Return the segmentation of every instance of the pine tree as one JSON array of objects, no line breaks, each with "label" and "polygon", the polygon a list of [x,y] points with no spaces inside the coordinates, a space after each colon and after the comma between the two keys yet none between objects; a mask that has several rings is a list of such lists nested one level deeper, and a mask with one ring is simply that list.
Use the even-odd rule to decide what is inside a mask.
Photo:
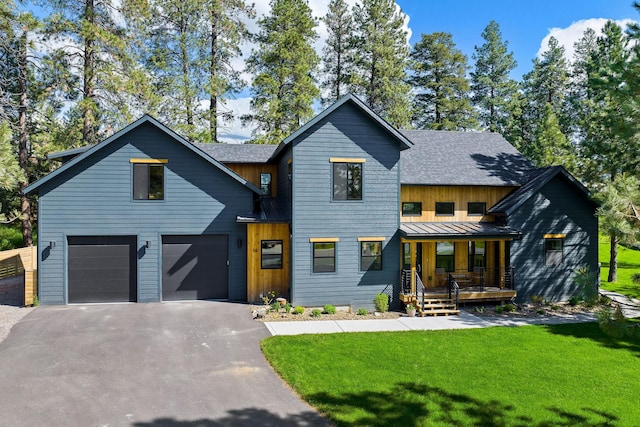
[{"label": "pine tree", "polygon": [[377,113],[396,127],[407,127],[411,119],[410,87],[406,82],[407,77],[406,72],[410,50],[406,32],[403,28],[406,17],[393,0],[362,0],[362,3],[356,4],[353,10],[356,50],[355,65],[351,79],[351,90],[364,98],[365,102]]},{"label": "pine tree", "polygon": [[476,124],[473,110],[471,106],[469,94],[470,86],[466,77],[467,65],[465,55],[455,47],[451,34],[440,32],[429,34],[423,34],[420,41],[415,44],[411,56],[411,65],[412,73],[410,81],[416,93],[413,103],[415,126],[419,128],[442,130],[461,130],[473,128]]},{"label": "pine tree", "polygon": [[524,154],[539,167],[555,165],[559,164],[565,167],[570,172],[575,173],[575,152],[574,148],[565,135],[561,131],[558,120],[550,104],[547,104],[544,115],[536,127],[536,131],[534,143],[526,147]]},{"label": "pine tree", "polygon": [[257,124],[254,134],[255,142],[277,144],[313,116],[312,102],[319,97],[319,90],[314,82],[313,74],[320,60],[312,45],[317,36],[315,29],[317,25],[306,0],[271,0],[271,13],[258,21],[261,30],[257,36],[257,49],[254,49],[248,61],[248,70],[255,75],[251,90],[253,97],[251,104],[253,115],[243,117],[245,123],[249,121]]},{"label": "pine tree", "polygon": [[323,105],[328,106],[339,99],[348,92],[354,58],[353,18],[344,0],[331,0],[327,14],[323,19],[327,27],[328,35],[326,43],[322,51],[323,55],[322,59],[323,77],[321,87],[325,92],[322,98]]},{"label": "pine tree", "polygon": [[498,22],[491,21],[482,33],[482,38],[486,41],[480,47],[476,46],[474,55],[475,67],[471,74],[471,90],[473,94],[472,102],[479,112],[479,121],[481,127],[492,132],[505,133],[506,121],[511,112],[509,108],[512,99],[516,94],[517,83],[510,78],[509,74],[517,65],[512,52],[507,52],[508,42],[503,41]]}]

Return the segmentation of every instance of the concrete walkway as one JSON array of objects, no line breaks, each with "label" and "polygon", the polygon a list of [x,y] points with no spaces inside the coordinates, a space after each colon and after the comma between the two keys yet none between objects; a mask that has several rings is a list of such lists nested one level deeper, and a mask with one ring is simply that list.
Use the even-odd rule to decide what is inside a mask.
[{"label": "concrete walkway", "polygon": [[614,292],[600,289],[600,294],[609,298],[617,303],[621,306],[623,313],[626,318],[640,318],[640,300],[633,298]]},{"label": "concrete walkway", "polygon": [[532,318],[488,317],[479,317],[461,310],[460,316],[420,317],[408,317],[404,316],[394,319],[315,321],[271,322],[264,322],[271,335],[290,335],[353,332],[401,331],[424,330],[464,329],[500,326],[518,326],[538,324],[553,324],[568,323],[591,322],[596,320],[596,316],[592,314],[580,314],[548,317]]}]

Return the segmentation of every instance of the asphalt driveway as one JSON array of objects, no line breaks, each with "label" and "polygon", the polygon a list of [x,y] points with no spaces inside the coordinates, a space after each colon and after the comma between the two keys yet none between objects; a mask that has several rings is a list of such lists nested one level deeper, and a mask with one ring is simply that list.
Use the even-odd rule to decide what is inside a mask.
[{"label": "asphalt driveway", "polygon": [[269,335],[265,325],[251,320],[247,305],[219,302],[195,301],[197,302],[39,307],[16,324],[9,335],[0,345],[0,426],[232,426],[250,425],[271,426],[327,425],[326,421],[294,395],[271,370],[259,349],[258,341]]}]

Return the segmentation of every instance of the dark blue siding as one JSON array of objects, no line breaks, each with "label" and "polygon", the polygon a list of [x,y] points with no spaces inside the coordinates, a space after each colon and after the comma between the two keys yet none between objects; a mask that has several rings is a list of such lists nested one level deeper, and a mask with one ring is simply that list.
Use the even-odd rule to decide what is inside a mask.
[{"label": "dark blue siding", "polygon": [[[249,189],[176,141],[150,123],[143,123],[71,169],[44,184],[39,193],[39,242],[56,242],[56,247],[50,250],[41,245],[40,282],[40,301],[46,304],[66,304],[66,236],[83,235],[135,235],[138,239],[139,256],[138,263],[138,302],[159,301],[161,293],[161,235],[227,234],[229,243],[229,295],[231,299],[246,299],[246,249],[235,244],[239,238],[246,242],[246,227],[235,223],[236,214],[251,212],[253,196]],[[132,200],[132,167],[129,158],[157,158],[168,159],[165,169],[165,201]],[[147,240],[151,243],[149,249],[142,248]]]},{"label": "dark blue siding", "polygon": [[[372,308],[374,295],[392,284],[391,292],[396,296],[399,274],[399,237],[397,233],[399,222],[399,168],[400,148],[398,143],[376,123],[347,102],[293,141],[293,184],[292,301],[296,304],[309,306],[329,304]],[[361,201],[332,201],[332,172],[331,157],[366,159],[363,165],[363,197]],[[332,237],[341,239],[336,243],[336,273],[312,273],[312,246],[310,238]],[[360,237],[384,237],[383,271],[360,272]]]},{"label": "dark blue siding", "polygon": [[[523,231],[522,239],[511,242],[511,265],[515,268],[516,286],[519,301],[523,302],[530,301],[533,295],[543,296],[555,300],[566,300],[578,291],[573,270],[587,265],[593,273],[598,271],[598,237],[597,220],[594,207],[583,194],[559,175],[548,183],[509,217],[509,225]],[[555,266],[546,266],[544,234],[566,234],[563,251],[563,264]]]}]

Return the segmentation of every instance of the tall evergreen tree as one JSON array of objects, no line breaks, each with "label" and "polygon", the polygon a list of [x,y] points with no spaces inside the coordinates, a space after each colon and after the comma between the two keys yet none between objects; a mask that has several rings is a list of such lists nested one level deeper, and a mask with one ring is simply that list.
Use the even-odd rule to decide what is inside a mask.
[{"label": "tall evergreen tree", "polygon": [[323,76],[321,87],[325,92],[322,98],[323,105],[328,106],[340,98],[348,92],[351,78],[354,56],[353,18],[344,0],[331,0],[327,14],[323,19],[327,27],[328,35],[326,43],[322,51],[323,55],[322,60]]},{"label": "tall evergreen tree", "polygon": [[312,75],[320,61],[312,45],[317,36],[315,29],[317,24],[306,0],[271,0],[271,13],[259,20],[260,31],[256,39],[258,45],[248,60],[248,71],[254,74],[253,84],[251,90],[253,97],[251,104],[253,114],[244,118],[245,122],[251,121],[257,124],[254,134],[255,142],[277,144],[313,116],[312,102],[319,97],[319,90]]},{"label": "tall evergreen tree", "polygon": [[523,153],[539,167],[555,165],[559,164],[563,166],[572,173],[576,173],[575,166],[575,151],[573,146],[562,132],[560,128],[558,120],[550,104],[547,104],[544,115],[536,127],[535,139],[532,145],[525,146],[526,150]]},{"label": "tall evergreen tree", "polygon": [[512,52],[507,51],[508,42],[503,41],[499,26],[496,21],[491,21],[481,34],[485,42],[480,46],[475,46],[475,52],[473,56],[475,63],[474,71],[470,72],[471,80],[472,101],[479,113],[479,121],[481,127],[492,132],[505,133],[506,120],[511,113],[509,107],[517,87],[517,83],[511,79],[509,74],[517,65]]},{"label": "tall evergreen tree", "polygon": [[410,87],[406,82],[407,77],[406,72],[410,50],[407,38],[407,33],[403,28],[406,17],[393,0],[364,0],[356,4],[353,10],[356,50],[355,65],[351,80],[351,90],[364,98],[365,102],[377,113],[397,127],[405,127],[409,125],[411,117]]},{"label": "tall evergreen tree", "polygon": [[455,47],[451,34],[440,32],[429,34],[423,34],[420,41],[415,44],[411,56],[411,67],[412,73],[410,80],[415,92],[413,104],[415,126],[419,128],[443,130],[461,130],[473,128],[476,124],[473,108],[471,107],[469,91],[470,87],[466,74],[467,69],[466,56]]}]

